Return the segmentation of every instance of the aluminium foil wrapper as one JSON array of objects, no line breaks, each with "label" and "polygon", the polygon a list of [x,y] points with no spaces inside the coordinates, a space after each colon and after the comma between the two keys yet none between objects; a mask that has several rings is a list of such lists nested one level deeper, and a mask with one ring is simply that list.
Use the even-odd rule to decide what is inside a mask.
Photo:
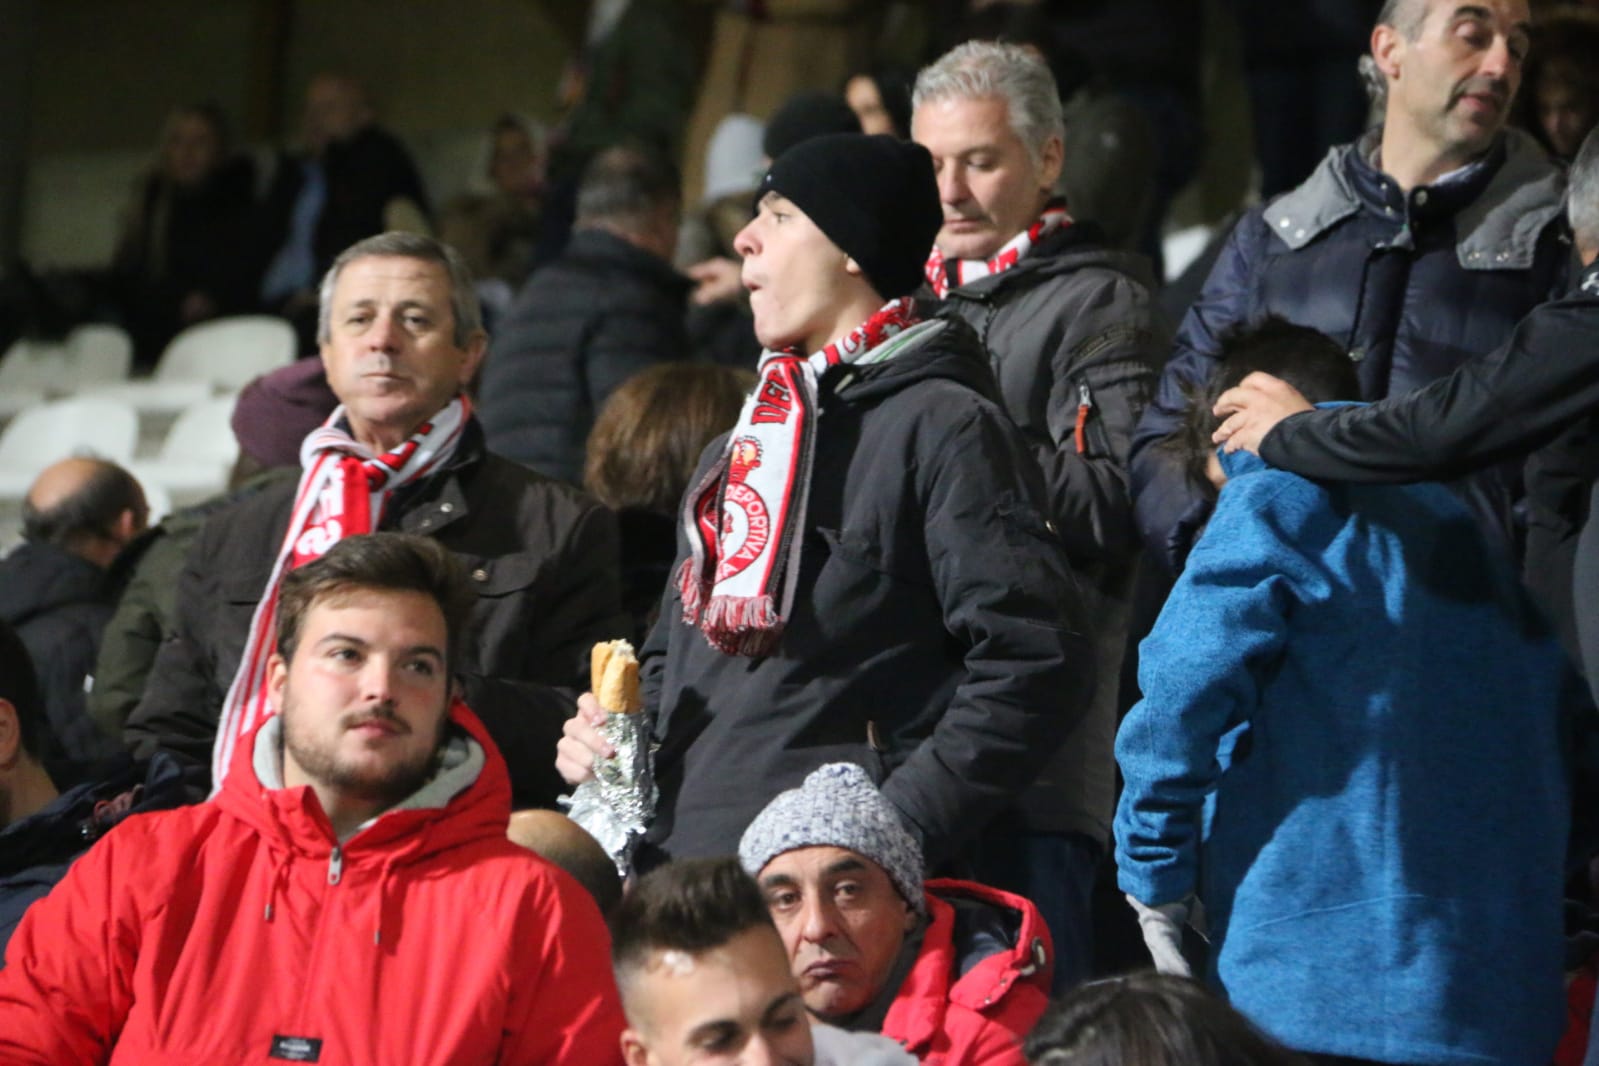
[{"label": "aluminium foil wrapper", "polygon": [[613,758],[596,760],[594,777],[580,784],[566,802],[569,816],[603,846],[624,879],[631,874],[633,853],[643,837],[654,814],[658,796],[651,770],[651,742],[646,713],[610,713],[599,730],[617,751]]}]

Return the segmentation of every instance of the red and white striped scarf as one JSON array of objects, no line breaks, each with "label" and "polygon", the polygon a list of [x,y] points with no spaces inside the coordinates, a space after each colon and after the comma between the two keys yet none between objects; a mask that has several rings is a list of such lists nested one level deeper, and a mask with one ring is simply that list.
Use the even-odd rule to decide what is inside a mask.
[{"label": "red and white striped scarf", "polygon": [[1038,220],[1026,230],[1010,240],[993,256],[987,259],[967,260],[946,260],[936,244],[924,268],[925,277],[939,300],[945,298],[950,290],[984,277],[1003,272],[1013,267],[1043,238],[1070,225],[1072,221],[1064,199],[1056,198],[1048,202]]},{"label": "red and white striped scarf", "polygon": [[710,645],[727,654],[761,656],[774,650],[793,605],[815,442],[815,411],[820,377],[832,366],[876,361],[867,354],[919,321],[909,297],[888,303],[854,331],[807,356],[794,349],[762,353],[759,385],[746,401],[723,455],[686,497],[682,519],[693,551],[678,574],[685,623],[701,629]]},{"label": "red and white striped scarf", "polygon": [[380,455],[354,439],[344,426],[345,407],[335,409],[325,424],[308,435],[301,447],[302,473],[286,534],[267,584],[253,616],[244,653],[222,709],[212,756],[213,795],[220,788],[230,766],[235,745],[271,713],[266,694],[268,663],[275,648],[278,596],[281,577],[289,570],[318,557],[343,537],[373,532],[380,528],[386,504],[395,490],[422,477],[450,460],[472,411],[469,400],[459,395],[395,449]]}]

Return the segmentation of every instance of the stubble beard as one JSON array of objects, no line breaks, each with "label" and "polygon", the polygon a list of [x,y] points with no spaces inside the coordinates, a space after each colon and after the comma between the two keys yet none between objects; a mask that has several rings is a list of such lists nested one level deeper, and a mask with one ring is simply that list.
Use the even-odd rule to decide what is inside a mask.
[{"label": "stubble beard", "polygon": [[380,804],[386,809],[414,794],[437,772],[449,723],[449,714],[442,715],[435,743],[423,753],[376,768],[358,767],[340,759],[335,752],[337,738],[357,723],[374,718],[398,721],[390,710],[346,714],[340,717],[333,744],[320,744],[315,738],[303,736],[299,730],[294,700],[286,694],[280,714],[283,720],[280,736],[281,755],[291,755],[303,773],[318,784],[366,801]]}]

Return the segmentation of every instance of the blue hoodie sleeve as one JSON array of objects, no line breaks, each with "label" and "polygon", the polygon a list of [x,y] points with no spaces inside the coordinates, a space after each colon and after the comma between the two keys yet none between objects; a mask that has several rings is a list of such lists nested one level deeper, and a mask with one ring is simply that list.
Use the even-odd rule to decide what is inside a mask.
[{"label": "blue hoodie sleeve", "polygon": [[1313,574],[1297,544],[1313,543],[1301,519],[1314,517],[1314,510],[1295,505],[1294,496],[1313,487],[1290,474],[1261,473],[1229,485],[1140,653],[1139,681],[1144,697],[1126,716],[1116,739],[1116,756],[1126,782],[1114,822],[1119,887],[1150,906],[1181,900],[1196,890],[1204,804],[1223,771],[1220,749],[1225,735],[1249,721],[1260,699],[1261,679],[1283,652],[1292,606]]}]

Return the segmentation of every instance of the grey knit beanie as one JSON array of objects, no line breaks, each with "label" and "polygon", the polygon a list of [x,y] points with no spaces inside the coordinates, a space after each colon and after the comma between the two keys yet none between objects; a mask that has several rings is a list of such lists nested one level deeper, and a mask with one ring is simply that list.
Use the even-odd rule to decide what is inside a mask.
[{"label": "grey knit beanie", "polygon": [[863,768],[851,763],[830,763],[808,774],[801,786],[778,794],[745,830],[739,845],[739,862],[753,878],[776,856],[803,847],[832,846],[853,851],[882,867],[897,890],[918,913],[925,913],[923,856],[919,843],[906,829],[892,805],[881,794]]}]

